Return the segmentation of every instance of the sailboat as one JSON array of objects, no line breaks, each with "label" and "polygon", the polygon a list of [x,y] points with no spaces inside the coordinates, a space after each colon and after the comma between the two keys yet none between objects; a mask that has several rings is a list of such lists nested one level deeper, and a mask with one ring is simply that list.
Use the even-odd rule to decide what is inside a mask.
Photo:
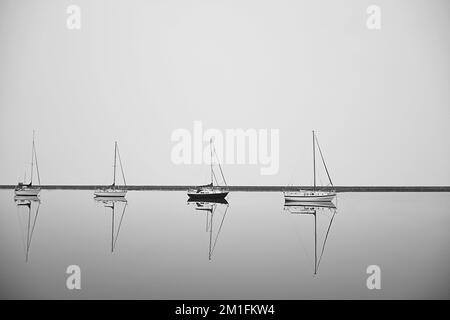
[{"label": "sailboat", "polygon": [[[35,196],[15,196],[14,200],[17,206],[19,218],[19,221],[23,224],[23,220],[21,222],[19,209],[24,207],[27,208],[27,212],[26,233],[24,246],[25,252],[25,261],[28,262],[29,254],[33,235],[35,227],[39,212],[40,205],[40,201],[39,197]],[[32,208],[36,204],[37,206],[34,215]],[[23,228],[23,225],[19,227]]]},{"label": "sailboat", "polygon": [[314,131],[312,131],[313,141],[313,167],[314,183],[313,190],[309,190],[289,191],[284,192],[284,197],[286,201],[292,201],[315,202],[329,202],[333,200],[336,195],[336,191],[326,191],[317,189],[316,182],[316,163],[315,159],[316,151],[316,142],[318,147],[322,161],[328,177],[331,187],[333,184],[328,171],[319,143]]},{"label": "sailboat", "polygon": [[[223,181],[224,181],[225,187],[219,186],[213,167],[213,152],[218,160],[218,158],[214,148],[212,138],[210,141],[210,149],[211,161],[210,160],[211,167],[210,169],[211,173],[211,180],[210,184],[198,186],[194,188],[190,188],[187,192],[189,199],[196,200],[211,200],[224,199],[228,195],[228,191],[227,186],[223,172],[219,161],[217,161]],[[214,183],[215,180],[216,186]]]},{"label": "sailboat", "polygon": [[[308,215],[312,215],[314,218],[314,275],[316,275],[318,271],[324,252],[329,233],[337,210],[336,206],[331,202],[315,202],[317,203],[309,202],[286,202],[284,208],[287,211],[292,214]],[[318,213],[328,210],[333,212],[326,233],[321,251],[320,256],[318,256],[317,247],[317,217]]]},{"label": "sailboat", "polygon": [[[113,181],[112,185],[99,189],[94,192],[94,196],[97,197],[123,197],[125,196],[127,192],[126,187],[126,183],[123,169],[119,151],[117,142],[115,142],[114,155],[114,163],[113,168],[114,166],[113,177]],[[117,157],[119,160],[119,162],[123,179],[124,185],[124,187],[122,187],[116,186],[116,177]]]},{"label": "sailboat", "polygon": [[[41,190],[40,185],[40,178],[37,159],[35,144],[35,135],[33,130],[32,150],[31,157],[31,176],[30,181],[27,185],[25,182],[25,177],[23,183],[19,182],[15,188],[14,191],[15,191],[15,195],[20,196],[37,196]],[[36,165],[36,169],[38,181],[38,185],[33,185],[34,167],[34,162]]]},{"label": "sailboat", "polygon": [[[128,203],[125,197],[115,197],[113,198],[109,197],[96,197],[94,201],[102,202],[105,208],[110,208],[111,210],[111,252],[114,252],[121,227],[127,205]],[[115,224],[116,204],[119,203],[125,203],[121,214],[119,224],[115,233]]]},{"label": "sailboat", "polygon": [[[193,200],[189,199],[187,204],[195,204],[195,210],[199,211],[206,212],[206,232],[209,232],[209,253],[208,258],[210,262],[217,243],[229,206],[228,202],[224,199],[213,200],[200,202]],[[225,209],[222,217],[221,222],[213,241],[213,221],[214,215],[218,207],[225,206]]]}]

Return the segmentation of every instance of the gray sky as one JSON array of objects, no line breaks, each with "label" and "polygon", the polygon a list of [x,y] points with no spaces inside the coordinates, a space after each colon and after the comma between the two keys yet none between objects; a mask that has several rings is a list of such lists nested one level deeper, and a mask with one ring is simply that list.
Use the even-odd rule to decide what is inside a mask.
[{"label": "gray sky", "polygon": [[[206,182],[207,167],[199,165],[174,165],[171,161],[171,133],[178,128],[193,129],[193,120],[201,120],[205,128],[228,129],[280,129],[280,169],[277,175],[263,176],[256,165],[226,165],[224,169],[229,184],[308,184],[312,182],[311,157],[311,130],[316,129],[334,182],[338,185],[450,185],[449,121],[450,117],[450,26],[448,1],[360,1],[269,1],[263,0],[209,1],[111,1],[2,0],[0,6],[0,184],[15,184],[29,166],[32,129],[37,131],[37,151],[43,184],[84,184],[111,183],[113,140],[118,139],[128,184],[194,184]],[[368,30],[366,9],[371,3],[381,7],[381,31]],[[66,9],[71,3],[81,7],[81,30],[68,30]]]}]

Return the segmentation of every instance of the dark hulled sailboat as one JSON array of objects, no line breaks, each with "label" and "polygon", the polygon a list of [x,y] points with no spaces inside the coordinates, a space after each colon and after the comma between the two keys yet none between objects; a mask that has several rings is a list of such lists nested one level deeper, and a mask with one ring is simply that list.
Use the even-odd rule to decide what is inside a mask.
[{"label": "dark hulled sailboat", "polygon": [[190,200],[199,200],[203,201],[224,199],[229,193],[220,163],[221,162],[217,161],[223,181],[224,181],[225,187],[218,185],[218,181],[213,168],[213,153],[215,154],[216,158],[218,158],[213,146],[212,138],[210,141],[210,147],[211,163],[210,161],[211,169],[210,167],[211,173],[211,182],[208,184],[199,186],[189,189],[187,193]]}]

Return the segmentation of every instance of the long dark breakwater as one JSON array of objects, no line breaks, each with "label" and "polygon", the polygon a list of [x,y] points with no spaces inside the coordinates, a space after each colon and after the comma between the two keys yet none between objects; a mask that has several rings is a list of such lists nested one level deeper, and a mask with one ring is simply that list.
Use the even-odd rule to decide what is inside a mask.
[{"label": "long dark breakwater", "polygon": [[[319,190],[334,190],[337,192],[450,192],[450,186],[336,186],[332,187],[328,186],[326,187],[320,187]],[[292,191],[300,189],[305,190],[313,190],[313,186],[228,186],[229,191],[244,192],[269,192]],[[184,191],[196,186],[186,185],[130,185],[125,187],[121,186],[121,188],[126,188],[127,190],[140,191]],[[103,185],[40,185],[41,189],[54,190],[94,190],[105,186]],[[0,189],[11,189],[15,188],[15,185],[0,185]]]}]

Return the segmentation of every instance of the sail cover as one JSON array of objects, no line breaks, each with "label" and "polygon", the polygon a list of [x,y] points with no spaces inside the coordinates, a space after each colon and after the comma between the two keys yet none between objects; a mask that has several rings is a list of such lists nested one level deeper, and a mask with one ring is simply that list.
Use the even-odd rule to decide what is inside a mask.
[{"label": "sail cover", "polygon": [[196,188],[200,188],[213,187],[213,185],[211,182],[210,184],[197,186]]}]

